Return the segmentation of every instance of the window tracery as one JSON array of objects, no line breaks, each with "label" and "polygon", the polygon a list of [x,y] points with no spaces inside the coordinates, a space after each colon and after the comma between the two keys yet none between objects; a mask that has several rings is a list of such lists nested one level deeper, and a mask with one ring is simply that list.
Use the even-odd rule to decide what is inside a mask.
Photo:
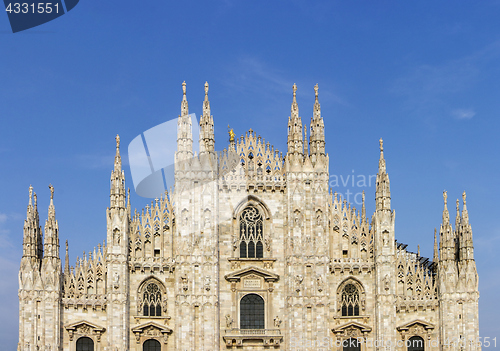
[{"label": "window tracery", "polygon": [[145,287],[142,294],[142,299],[139,299],[140,305],[139,310],[143,311],[143,316],[150,316],[155,317],[161,316],[162,312],[162,300],[161,291],[157,284],[153,282],[148,282]]},{"label": "window tracery", "polygon": [[341,302],[342,316],[359,316],[359,292],[354,284],[346,284],[342,291],[341,298]]},{"label": "window tracery", "polygon": [[257,208],[252,206],[247,206],[242,212],[240,216],[240,258],[263,258],[263,218]]}]

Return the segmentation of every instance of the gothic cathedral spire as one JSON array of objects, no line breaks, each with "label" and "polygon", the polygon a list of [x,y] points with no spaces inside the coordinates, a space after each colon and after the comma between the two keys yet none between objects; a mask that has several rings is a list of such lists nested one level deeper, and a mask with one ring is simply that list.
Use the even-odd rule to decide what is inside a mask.
[{"label": "gothic cathedral spire", "polygon": [[460,245],[460,251],[459,255],[460,261],[474,261],[474,251],[473,244],[472,231],[471,226],[469,222],[469,217],[466,202],[466,195],[465,190],[462,195],[463,199],[463,207],[462,211],[460,227],[455,229],[459,231]]},{"label": "gothic cathedral spire", "polygon": [[293,86],[293,99],[291,107],[291,115],[288,121],[288,155],[303,155],[302,122],[299,116],[299,112],[298,105],[296,99],[296,95],[297,87],[295,83]]},{"label": "gothic cathedral spire", "polygon": [[390,199],[391,201],[390,188],[390,184],[389,177],[386,171],[386,164],[384,156],[383,147],[383,140],[381,139],[379,140],[380,146],[380,151],[379,168],[376,180],[376,210],[390,210],[391,206]]},{"label": "gothic cathedral spire", "polygon": [[51,193],[50,198],[50,202],[48,210],[48,218],[45,223],[45,230],[44,247],[45,257],[55,258],[59,259],[59,238],[58,223],[55,217],[54,196],[54,188],[52,185],[48,185]]},{"label": "gothic cathedral spire", "polygon": [[193,154],[193,150],[192,145],[193,145],[192,132],[192,123],[191,119],[189,115],[188,103],[186,95],[186,84],[184,81],[182,84],[183,96],[181,104],[181,113],[178,118],[177,135],[177,144],[176,161],[186,160],[191,158]]},{"label": "gothic cathedral spire", "polygon": [[455,237],[450,221],[450,217],[447,205],[447,192],[444,190],[443,195],[444,205],[442,217],[442,223],[440,227],[440,251],[439,256],[441,261],[454,261],[456,256],[455,241]]},{"label": "gothic cathedral spire", "polygon": [[318,84],[316,84],[314,88],[315,94],[315,101],[313,111],[313,116],[311,119],[310,147],[313,164],[314,164],[318,158],[325,155],[325,142],[324,123],[323,119],[321,115],[321,109],[318,98]]},{"label": "gothic cathedral spire", "polygon": [[[43,253],[42,242],[42,233],[41,228],[39,224],[39,215],[37,207],[37,198],[36,193],[33,193],[33,188],[30,184],[29,191],[29,203],[27,209],[27,216],[24,223],[23,244],[23,257],[30,258],[33,260],[37,260],[42,258]],[[32,204],[34,199],[34,205]]]},{"label": "gothic cathedral spire", "polygon": [[200,119],[200,137],[199,141],[200,145],[200,154],[207,152],[213,152],[214,150],[215,137],[214,136],[214,126],[213,117],[211,114],[210,103],[208,99],[208,92],[209,86],[207,81],[204,86],[205,90],[205,96],[203,104],[203,113]]},{"label": "gothic cathedral spire", "polygon": [[125,177],[123,169],[122,171],[122,166],[120,152],[120,138],[118,134],[115,139],[116,141],[116,153],[115,158],[114,169],[111,174],[110,204],[110,209],[125,209]]}]

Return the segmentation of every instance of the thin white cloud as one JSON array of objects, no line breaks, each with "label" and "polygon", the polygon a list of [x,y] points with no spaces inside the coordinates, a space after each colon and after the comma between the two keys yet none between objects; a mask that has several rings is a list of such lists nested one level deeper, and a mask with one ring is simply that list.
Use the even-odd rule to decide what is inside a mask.
[{"label": "thin white cloud", "polygon": [[[83,154],[77,155],[73,158],[78,162],[78,164],[81,168],[88,169],[112,169],[114,164],[114,160],[115,154],[111,154],[106,155],[88,154]],[[123,149],[121,152],[122,167],[128,166],[128,158]]]},{"label": "thin white cloud", "polygon": [[476,84],[487,76],[487,67],[495,63],[500,56],[500,41],[496,41],[469,55],[461,57],[434,65],[424,64],[415,66],[409,71],[395,80],[390,90],[395,94],[405,96],[407,109],[419,116],[425,116],[430,119],[445,114],[452,110],[452,115],[458,119],[469,119],[475,116],[475,111],[471,109],[454,109],[448,105],[450,98],[473,88]]},{"label": "thin white cloud", "polygon": [[9,235],[10,231],[7,229],[5,229],[5,224],[7,221],[9,217],[8,215],[4,213],[0,213],[0,248],[9,248],[13,246],[9,239]]},{"label": "thin white cloud", "polygon": [[476,112],[472,109],[456,109],[451,112],[452,116],[456,118],[457,119],[462,120],[469,119],[473,118],[476,114]]},{"label": "thin white cloud", "polygon": [[[312,82],[309,87],[303,86],[304,82],[300,81],[301,77],[285,72],[280,68],[273,67],[263,60],[252,56],[242,56],[237,61],[227,65],[227,74],[223,79],[223,83],[231,89],[254,94],[264,94],[268,96],[276,95],[278,93],[283,93],[291,97],[292,90],[292,86],[295,82],[298,86],[299,91],[308,88],[312,95],[312,87],[317,81]],[[339,104],[348,105],[345,101],[333,92],[320,85],[320,99],[331,100]]]},{"label": "thin white cloud", "polygon": [[8,214],[4,213],[0,213],[0,249],[5,248],[13,248],[14,246],[11,239],[11,231],[8,227],[7,222],[10,221],[14,220],[15,221],[20,219],[22,215],[15,213],[10,213]]},{"label": "thin white cloud", "polygon": [[232,65],[228,66],[229,77],[225,81],[226,85],[227,85],[234,89],[243,90],[251,90],[255,92],[270,91],[289,91],[294,82],[288,79],[284,78],[284,72],[267,66],[264,62],[254,57],[247,56],[245,57],[241,57],[237,62]]}]

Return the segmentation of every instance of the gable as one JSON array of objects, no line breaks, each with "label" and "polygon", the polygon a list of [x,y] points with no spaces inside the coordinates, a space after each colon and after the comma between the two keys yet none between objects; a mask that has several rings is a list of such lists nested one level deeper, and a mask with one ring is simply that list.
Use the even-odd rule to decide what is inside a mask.
[{"label": "gable", "polygon": [[65,329],[69,331],[74,331],[79,330],[89,332],[91,331],[103,333],[106,329],[95,324],[83,320],[66,326]]},{"label": "gable", "polygon": [[133,333],[144,333],[148,331],[156,331],[164,334],[165,333],[171,333],[172,331],[171,329],[165,326],[163,326],[153,322],[148,322],[141,325],[134,327],[132,330]]},{"label": "gable", "polygon": [[267,282],[275,282],[279,280],[279,276],[275,274],[259,268],[252,266],[227,275],[225,277],[226,280],[232,282],[239,282],[243,278],[248,276],[252,276],[256,278],[263,278]]},{"label": "gable", "polygon": [[367,325],[353,321],[342,325],[337,327],[331,330],[335,333],[339,333],[349,329],[358,329],[362,332],[369,332],[373,329]]},{"label": "gable", "polygon": [[419,326],[425,329],[426,330],[430,329],[434,329],[434,325],[426,322],[422,320],[417,319],[410,322],[400,326],[396,328],[399,331],[406,331],[410,329],[412,327],[417,327]]}]

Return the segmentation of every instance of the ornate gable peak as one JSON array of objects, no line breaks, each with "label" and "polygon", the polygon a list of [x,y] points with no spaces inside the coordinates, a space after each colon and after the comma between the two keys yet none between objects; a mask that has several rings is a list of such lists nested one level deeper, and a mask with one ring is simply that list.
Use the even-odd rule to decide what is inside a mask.
[{"label": "ornate gable peak", "polygon": [[143,333],[146,329],[155,328],[153,329],[158,329],[162,334],[169,333],[167,334],[173,333],[171,329],[165,326],[163,326],[153,322],[149,322],[142,324],[133,328],[132,331],[134,333]]},{"label": "ornate gable peak", "polygon": [[416,324],[421,325],[424,329],[428,330],[429,329],[434,329],[434,325],[426,322],[422,320],[418,319],[417,319],[410,322],[400,326],[396,328],[399,331],[403,331],[411,329],[409,328]]},{"label": "ornate gable peak", "polygon": [[263,269],[258,268],[252,266],[227,275],[226,274],[225,279],[229,281],[238,282],[244,277],[250,275],[254,275],[263,278],[267,282],[275,282],[279,280],[279,276]]},{"label": "ornate gable peak", "polygon": [[353,327],[358,329],[362,332],[369,332],[373,329],[369,326],[358,322],[353,321],[348,323],[347,323],[332,329],[332,332],[337,333],[343,332],[345,330]]},{"label": "ornate gable peak", "polygon": [[71,324],[66,326],[65,329],[69,331],[71,330],[73,331],[77,329],[79,327],[85,326],[93,330],[94,332],[98,332],[103,333],[106,329],[104,328],[84,320],[81,320],[81,321],[74,323]]}]

